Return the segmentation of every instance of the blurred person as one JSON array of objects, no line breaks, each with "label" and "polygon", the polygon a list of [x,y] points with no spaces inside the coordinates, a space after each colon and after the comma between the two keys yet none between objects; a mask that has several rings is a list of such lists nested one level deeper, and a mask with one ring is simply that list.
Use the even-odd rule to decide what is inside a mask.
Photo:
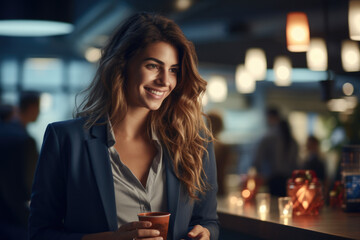
[{"label": "blurred person", "polygon": [[324,182],[326,179],[325,165],[323,160],[321,156],[320,149],[319,140],[314,136],[308,136],[306,143],[306,147],[307,155],[302,167],[303,169],[314,170],[318,178]]},{"label": "blurred person", "polygon": [[34,92],[23,92],[20,94],[19,107],[19,111],[17,118],[10,120],[12,114],[6,114],[7,121],[0,123],[0,150],[1,154],[0,169],[0,239],[26,239],[29,210],[28,203],[30,199],[31,186],[37,160],[38,154],[35,141],[28,133],[26,129],[27,124],[36,120],[39,113],[39,94]]},{"label": "blurred person", "polygon": [[125,20],[105,46],[96,75],[87,91],[84,102],[79,106],[76,119],[49,124],[46,130],[33,185],[29,223],[30,239],[130,239],[161,239],[158,231],[152,228],[151,222],[138,220],[137,213],[148,211],[171,212],[169,226],[168,239],[218,239],[219,228],[216,210],[217,202],[216,166],[211,133],[205,125],[199,96],[205,92],[207,82],[201,78],[196,67],[197,59],[192,43],[187,40],[178,26],[173,21],[158,15],[143,13],[138,13]]},{"label": "blurred person", "polygon": [[0,123],[2,122],[6,122],[10,121],[13,117],[14,115],[14,106],[13,106],[9,104],[0,104]]},{"label": "blurred person", "polygon": [[286,181],[291,175],[293,170],[297,169],[298,151],[298,146],[291,133],[291,130],[288,122],[282,118],[277,108],[268,108],[266,113],[268,128],[267,132],[260,140],[254,154],[254,165],[258,173],[263,177],[269,188],[270,194],[278,196],[286,196]]},{"label": "blurred person", "polygon": [[219,197],[220,196],[224,196],[226,193],[226,184],[225,180],[227,169],[229,163],[230,151],[230,147],[219,140],[219,136],[222,131],[223,131],[224,127],[223,120],[221,115],[215,112],[209,112],[208,115],[210,128],[212,132],[215,139],[214,143],[214,147],[217,169],[218,192]]}]

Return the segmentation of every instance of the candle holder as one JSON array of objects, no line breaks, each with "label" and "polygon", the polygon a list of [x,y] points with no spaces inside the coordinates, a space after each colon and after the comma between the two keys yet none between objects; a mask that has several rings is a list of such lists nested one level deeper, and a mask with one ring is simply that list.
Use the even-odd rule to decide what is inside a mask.
[{"label": "candle holder", "polygon": [[291,218],[292,216],[293,210],[293,206],[292,201],[290,197],[280,197],[278,198],[278,202],[279,214],[280,218]]},{"label": "candle holder", "polygon": [[287,185],[287,193],[289,197],[291,197],[293,205],[293,211],[295,215],[317,215],[324,202],[323,197],[321,184],[318,180],[314,171],[310,170],[295,170],[292,174],[292,178],[289,179]]},{"label": "candle holder", "polygon": [[256,207],[258,215],[259,216],[261,220],[265,220],[269,214],[270,210],[270,194],[268,193],[258,193],[256,196]]}]

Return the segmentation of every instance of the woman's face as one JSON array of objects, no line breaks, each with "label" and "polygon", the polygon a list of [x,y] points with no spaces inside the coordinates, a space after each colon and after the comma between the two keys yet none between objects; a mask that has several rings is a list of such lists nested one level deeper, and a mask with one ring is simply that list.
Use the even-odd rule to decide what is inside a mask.
[{"label": "woman's face", "polygon": [[138,54],[132,57],[129,61],[127,71],[127,97],[128,107],[133,108],[145,108],[149,110],[158,110],[164,100],[172,91],[176,87],[178,73],[180,66],[178,56],[178,52],[176,48],[170,44],[165,42],[156,42],[151,44],[150,44]]}]

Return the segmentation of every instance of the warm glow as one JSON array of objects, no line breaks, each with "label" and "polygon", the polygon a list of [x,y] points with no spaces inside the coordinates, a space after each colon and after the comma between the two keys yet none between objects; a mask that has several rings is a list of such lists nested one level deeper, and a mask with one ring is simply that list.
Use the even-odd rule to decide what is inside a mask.
[{"label": "warm glow", "polygon": [[256,183],[254,179],[249,179],[247,182],[247,188],[251,191],[255,190],[256,184]]},{"label": "warm glow", "polygon": [[267,64],[265,52],[261,49],[257,48],[251,48],[246,51],[245,60],[245,67],[248,72],[256,79],[254,80],[264,80],[266,76]]},{"label": "warm glow", "polygon": [[283,56],[275,57],[274,64],[275,84],[278,86],[287,86],[291,85],[291,79],[292,67],[291,60],[287,57]]},{"label": "warm glow", "polygon": [[249,190],[248,189],[244,189],[242,192],[242,197],[246,199],[250,197],[251,194]]},{"label": "warm glow", "polygon": [[263,205],[260,205],[259,209],[259,213],[267,213],[268,209],[267,211],[267,206],[265,204],[261,204]]},{"label": "warm glow", "polygon": [[307,209],[309,206],[308,200],[307,202],[306,200],[302,202],[302,205],[304,209]]},{"label": "warm glow", "polygon": [[250,74],[248,72],[245,68],[244,65],[238,65],[236,69],[235,78],[236,87],[238,92],[241,93],[250,93],[254,92],[256,87],[256,83],[254,77]]},{"label": "warm glow", "polygon": [[289,210],[286,208],[284,208],[283,211],[283,215],[286,216],[289,214]]},{"label": "warm glow", "polygon": [[183,11],[187,9],[191,6],[192,2],[192,0],[177,0],[176,3],[176,8],[181,11]]},{"label": "warm glow", "polygon": [[206,93],[205,93],[201,96],[201,100],[202,106],[206,106],[208,103],[208,97]]},{"label": "warm glow", "polygon": [[287,47],[289,51],[294,52],[304,52],[308,50],[310,41],[310,34],[308,20],[306,14],[302,12],[292,12],[287,15],[286,31]]},{"label": "warm glow", "polygon": [[310,47],[307,53],[306,52],[307,64],[308,68],[315,71],[326,71],[328,66],[328,59],[327,53],[326,44],[324,40],[320,38],[315,38],[310,40]]},{"label": "warm glow", "polygon": [[348,104],[346,100],[344,99],[332,99],[326,103],[330,111],[335,112],[346,112],[347,108],[348,108]]},{"label": "warm glow", "polygon": [[92,62],[97,62],[101,57],[101,50],[98,48],[90,47],[86,50],[85,55],[85,57],[87,61]]},{"label": "warm glow", "polygon": [[207,92],[209,96],[209,99],[214,102],[222,102],[226,100],[227,96],[227,91],[228,93],[227,87],[227,83],[224,77],[220,76],[212,76],[209,80],[208,85]]},{"label": "warm glow", "polygon": [[354,41],[349,40],[345,40],[342,42],[341,51],[341,57],[343,69],[348,72],[351,72],[360,71],[360,52],[358,43]]},{"label": "warm glow", "polygon": [[344,84],[342,88],[343,92],[346,96],[351,96],[353,94],[354,90],[354,88],[352,84],[348,82]]},{"label": "warm glow", "polygon": [[350,39],[358,41],[360,41],[360,1],[356,0],[350,0],[349,3],[349,10],[348,17],[349,31]]}]

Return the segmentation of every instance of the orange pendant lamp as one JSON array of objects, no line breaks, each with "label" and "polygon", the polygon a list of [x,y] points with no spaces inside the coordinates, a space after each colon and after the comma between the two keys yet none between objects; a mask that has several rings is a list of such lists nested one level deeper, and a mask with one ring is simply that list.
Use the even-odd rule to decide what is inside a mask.
[{"label": "orange pendant lamp", "polygon": [[286,30],[287,48],[290,52],[305,52],[308,50],[310,42],[310,33],[308,19],[306,14],[302,12],[290,12],[287,16]]}]

